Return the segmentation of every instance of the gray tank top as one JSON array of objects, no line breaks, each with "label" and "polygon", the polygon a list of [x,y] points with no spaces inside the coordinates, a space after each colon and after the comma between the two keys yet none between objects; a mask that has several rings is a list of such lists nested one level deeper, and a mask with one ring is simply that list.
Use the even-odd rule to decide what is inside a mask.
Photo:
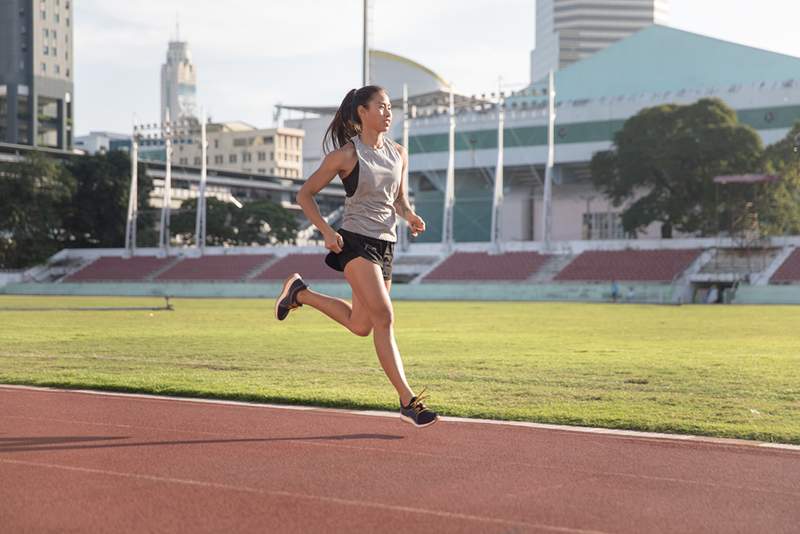
[{"label": "gray tank top", "polygon": [[351,139],[355,146],[358,161],[353,173],[343,180],[357,179],[357,185],[354,193],[346,198],[343,218],[340,228],[370,237],[392,242],[396,242],[397,238],[395,230],[396,212],[393,204],[399,191],[402,177],[402,157],[395,143],[385,135],[382,148],[377,149],[363,144],[357,134]]}]

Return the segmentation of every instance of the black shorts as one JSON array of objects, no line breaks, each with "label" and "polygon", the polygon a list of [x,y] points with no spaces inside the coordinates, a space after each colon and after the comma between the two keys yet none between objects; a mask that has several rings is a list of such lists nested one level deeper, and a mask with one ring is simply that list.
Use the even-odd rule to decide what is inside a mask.
[{"label": "black shorts", "polygon": [[336,231],[342,236],[344,244],[340,253],[329,252],[325,258],[325,263],[333,269],[343,272],[346,264],[351,260],[357,257],[362,257],[380,266],[384,280],[391,280],[392,264],[393,260],[394,242],[379,239],[348,231],[343,228]]}]

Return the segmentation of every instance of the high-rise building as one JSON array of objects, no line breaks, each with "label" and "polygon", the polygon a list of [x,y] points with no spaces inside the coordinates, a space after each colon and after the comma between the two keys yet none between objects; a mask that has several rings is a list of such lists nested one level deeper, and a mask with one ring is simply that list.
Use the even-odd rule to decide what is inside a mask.
[{"label": "high-rise building", "polygon": [[168,108],[171,120],[197,119],[196,98],[196,70],[191,61],[191,55],[187,41],[176,40],[169,42],[166,62],[161,67],[161,115],[162,123],[166,118],[166,113]]},{"label": "high-rise building", "polygon": [[537,82],[545,77],[550,70],[557,70],[589,56],[630,35],[652,24],[665,24],[668,18],[669,0],[536,0],[536,47],[531,53],[531,83]]},{"label": "high-rise building", "polygon": [[55,148],[67,150],[72,147],[74,89],[73,54],[73,8],[71,0],[0,0],[0,142]]}]

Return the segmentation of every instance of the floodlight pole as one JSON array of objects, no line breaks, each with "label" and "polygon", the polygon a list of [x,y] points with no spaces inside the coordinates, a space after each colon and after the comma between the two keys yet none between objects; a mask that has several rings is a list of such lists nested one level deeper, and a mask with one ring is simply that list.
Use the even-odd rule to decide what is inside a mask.
[{"label": "floodlight pole", "polygon": [[[408,87],[405,82],[403,85],[403,112],[402,135],[402,144],[408,155],[409,149],[408,141],[409,137],[409,120],[408,97]],[[401,219],[399,235],[400,247],[402,251],[407,251],[409,247],[409,243],[407,225],[406,219]],[[405,185],[407,196],[410,197],[409,184],[409,178],[410,155],[409,155],[407,164],[403,172],[401,179]]]},{"label": "floodlight pole", "polygon": [[171,171],[172,149],[172,127],[170,121],[170,111],[167,107],[166,114],[166,120],[162,127],[163,136],[165,147],[166,164],[165,168],[164,187],[162,199],[163,204],[162,206],[160,226],[159,245],[166,255],[169,255],[170,230],[171,187]]},{"label": "floodlight pole", "polygon": [[550,250],[552,235],[552,178],[554,162],[554,136],[555,112],[555,97],[554,74],[551,69],[548,76],[548,146],[547,165],[545,171],[545,179],[543,195],[542,210],[542,217],[544,248]]},{"label": "floodlight pole", "polygon": [[504,113],[505,105],[504,96],[499,84],[498,87],[498,100],[497,104],[498,114],[498,140],[497,163],[495,171],[495,176],[493,202],[491,226],[491,242],[495,249],[499,249],[500,245],[501,220],[501,213],[503,201],[503,183],[504,131]]},{"label": "floodlight pole", "polygon": [[454,94],[452,84],[450,86],[449,111],[449,147],[444,204],[442,242],[446,250],[451,250],[453,242],[453,219],[454,197],[454,178],[455,156],[455,125]]},{"label": "floodlight pole", "polygon": [[126,254],[131,256],[134,255],[136,246],[136,230],[138,214],[138,134],[136,125],[134,122],[130,154],[131,166],[131,178],[126,226],[125,243]]},{"label": "floodlight pole", "polygon": [[200,145],[201,151],[201,169],[199,191],[198,190],[196,221],[195,242],[200,251],[201,255],[205,252],[206,240],[206,221],[207,215],[206,210],[207,157],[206,117],[204,108],[201,113]]}]

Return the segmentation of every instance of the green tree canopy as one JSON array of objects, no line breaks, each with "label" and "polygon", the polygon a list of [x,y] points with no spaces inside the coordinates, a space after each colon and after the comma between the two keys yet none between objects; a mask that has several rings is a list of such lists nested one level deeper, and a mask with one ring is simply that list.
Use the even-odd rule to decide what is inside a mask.
[{"label": "green tree canopy", "polygon": [[[72,235],[72,247],[120,247],[124,245],[131,175],[131,162],[128,154],[121,151],[112,151],[105,154],[75,158],[67,164],[67,168],[75,178],[77,185],[67,215],[67,224]],[[140,164],[138,172],[138,229],[144,231],[152,227],[154,211],[148,207],[149,197],[153,188],[152,179],[146,175],[144,165]]]},{"label": "green tree canopy", "polygon": [[[592,179],[596,187],[609,197],[615,206],[626,205],[621,217],[626,232],[636,233],[654,222],[662,222],[662,237],[671,237],[673,228],[685,233],[712,234],[718,230],[721,221],[730,220],[718,210],[718,189],[712,178],[720,175],[762,172],[764,168],[764,150],[759,135],[751,127],[738,123],[736,112],[719,99],[702,99],[693,104],[684,106],[672,104],[644,109],[626,121],[622,129],[615,134],[613,150],[596,153],[591,162]],[[743,200],[730,198],[730,206],[736,205]]]},{"label": "green tree canopy", "polygon": [[65,227],[65,217],[75,186],[74,178],[61,164],[37,152],[32,152],[21,162],[0,163],[0,268],[24,268],[42,261],[62,248],[67,239],[69,233]]},{"label": "green tree canopy", "polygon": [[[298,224],[293,214],[281,206],[269,200],[258,200],[244,204],[241,209],[232,204],[224,202],[214,197],[206,197],[206,244],[214,246],[229,245],[240,245],[244,246],[257,244],[294,243],[296,239]],[[187,199],[182,203],[179,211],[172,216],[171,229],[173,233],[180,236],[184,242],[193,242],[196,222],[197,199]]]}]

